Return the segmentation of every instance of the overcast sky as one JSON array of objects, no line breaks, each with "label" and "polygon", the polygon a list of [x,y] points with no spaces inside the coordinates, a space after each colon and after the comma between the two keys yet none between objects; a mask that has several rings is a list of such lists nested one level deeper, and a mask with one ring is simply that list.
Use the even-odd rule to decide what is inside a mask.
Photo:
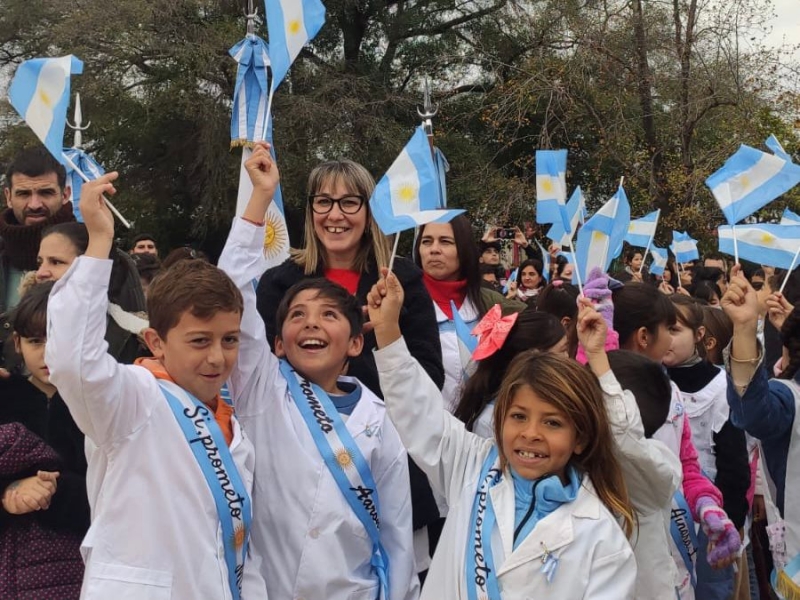
[{"label": "overcast sky", "polygon": [[774,0],[774,8],[776,15],[771,24],[774,29],[768,38],[769,43],[777,46],[783,43],[794,44],[800,43],[800,0]]}]

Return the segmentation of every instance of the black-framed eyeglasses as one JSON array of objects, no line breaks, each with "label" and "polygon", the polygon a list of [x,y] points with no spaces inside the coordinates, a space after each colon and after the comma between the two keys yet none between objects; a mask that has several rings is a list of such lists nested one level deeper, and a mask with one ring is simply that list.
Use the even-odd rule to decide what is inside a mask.
[{"label": "black-framed eyeglasses", "polygon": [[320,214],[328,214],[333,208],[334,204],[338,205],[341,212],[345,214],[354,214],[359,212],[364,204],[364,200],[363,196],[357,195],[349,195],[338,198],[333,198],[327,195],[321,194],[309,196],[309,200],[313,212]]}]

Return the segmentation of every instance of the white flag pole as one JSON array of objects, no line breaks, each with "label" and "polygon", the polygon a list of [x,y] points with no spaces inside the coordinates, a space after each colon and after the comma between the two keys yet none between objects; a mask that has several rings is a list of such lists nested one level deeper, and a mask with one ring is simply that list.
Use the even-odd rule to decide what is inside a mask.
[{"label": "white flag pole", "polygon": [[739,264],[738,250],[738,246],[736,232],[736,228],[735,224],[731,226],[732,232],[734,251],[735,264]]},{"label": "white flag pole", "polygon": [[[641,276],[654,238],[655,230],[650,237],[647,245],[645,251],[642,262],[640,266],[639,273]],[[660,217],[660,209],[657,210],[657,215],[655,220],[656,224],[656,229],[657,227],[658,221]]]},{"label": "white flag pole", "polygon": [[790,276],[796,265],[798,258],[800,255],[800,247],[799,247],[795,254],[782,284],[778,292],[782,294]]},{"label": "white flag pole", "polygon": [[580,274],[579,267],[577,263],[577,258],[576,253],[574,247],[572,238],[570,238],[569,245],[571,254],[573,258],[574,264],[573,262],[574,273],[578,284],[579,290],[580,295],[583,296],[583,287]]},{"label": "white flag pole", "polygon": [[393,268],[394,261],[396,256],[400,237],[400,232],[396,232],[393,247],[388,268],[389,273],[391,273]]},{"label": "white flag pole", "polygon": [[[127,229],[131,229],[130,223],[125,219],[108,199],[104,194],[103,199],[111,211]],[[62,152],[62,156],[64,159],[70,166],[81,178],[84,182],[88,183],[92,180],[78,168],[78,167],[70,158],[67,154]]]}]

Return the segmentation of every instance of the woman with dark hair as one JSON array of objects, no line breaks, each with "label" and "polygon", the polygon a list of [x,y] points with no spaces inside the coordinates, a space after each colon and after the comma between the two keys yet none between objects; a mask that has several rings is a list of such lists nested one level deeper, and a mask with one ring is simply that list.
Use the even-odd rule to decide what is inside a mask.
[{"label": "woman with dark hair", "polygon": [[517,355],[533,349],[560,355],[566,358],[568,354],[568,345],[564,328],[557,318],[550,314],[536,311],[534,307],[530,306],[519,314],[500,348],[490,355],[480,360],[476,370],[470,377],[466,384],[454,414],[459,419],[465,423],[468,430],[487,438],[493,438],[493,415],[495,399],[508,366]]},{"label": "woman with dark hair", "polygon": [[559,320],[566,332],[568,343],[568,352],[571,359],[576,357],[578,346],[578,340],[576,328],[576,320],[578,312],[577,302],[579,294],[579,289],[571,284],[558,279],[544,288],[540,293],[537,299],[537,309],[541,312],[545,312],[553,315]]},{"label": "woman with dark hair", "polygon": [[614,275],[615,279],[622,282],[635,281],[643,281],[643,271],[642,267],[643,257],[643,253],[641,249],[632,246],[628,246],[623,255],[623,260],[624,270]]},{"label": "woman with dark hair", "polygon": [[453,306],[464,323],[471,329],[493,304],[501,304],[506,312],[522,311],[526,305],[516,301],[506,299],[502,295],[481,285],[481,272],[479,267],[477,247],[473,240],[471,224],[463,213],[448,223],[431,223],[421,227],[414,248],[414,260],[423,268],[423,282],[432,300],[438,326],[445,372],[445,383],[443,389],[446,410],[452,412],[459,397],[464,367],[460,354]]},{"label": "woman with dark hair", "polygon": [[508,297],[517,299],[523,302],[529,303],[534,302],[539,293],[546,283],[543,272],[543,264],[541,260],[533,258],[523,261],[518,268],[517,281],[509,285],[509,293]]}]

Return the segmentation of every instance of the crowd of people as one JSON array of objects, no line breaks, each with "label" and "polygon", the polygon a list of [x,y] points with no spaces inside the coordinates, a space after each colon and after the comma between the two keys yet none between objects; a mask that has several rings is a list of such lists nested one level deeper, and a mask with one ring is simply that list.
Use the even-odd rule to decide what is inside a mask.
[{"label": "crowd of people", "polygon": [[[625,247],[618,272],[591,272],[580,288],[572,283],[575,265],[557,244],[545,250],[516,227],[488,227],[477,241],[468,215],[419,227],[411,257],[391,259],[391,245],[369,213],[374,180],[364,167],[347,159],[321,163],[308,176],[304,246],[278,265],[264,255],[265,218],[280,178],[267,144],[258,143],[245,165],[254,189],[243,214],[235,219],[217,266],[196,249],[178,248],[161,260],[156,239],[142,233],[126,252],[114,245],[114,220],[102,196],[114,196],[117,173],[106,174],[81,188],[82,223],[75,222],[63,167],[42,148],[23,150],[5,172],[6,210],[0,214],[0,311],[3,358],[0,381],[0,598],[410,600],[532,598],[749,600],[800,597],[800,514],[790,497],[800,483],[800,427],[795,423],[800,387],[800,276],[779,292],[785,273],[761,265],[730,265],[722,255],[666,268],[663,275],[650,275],[639,248]],[[502,261],[514,249],[515,269]]]}]

